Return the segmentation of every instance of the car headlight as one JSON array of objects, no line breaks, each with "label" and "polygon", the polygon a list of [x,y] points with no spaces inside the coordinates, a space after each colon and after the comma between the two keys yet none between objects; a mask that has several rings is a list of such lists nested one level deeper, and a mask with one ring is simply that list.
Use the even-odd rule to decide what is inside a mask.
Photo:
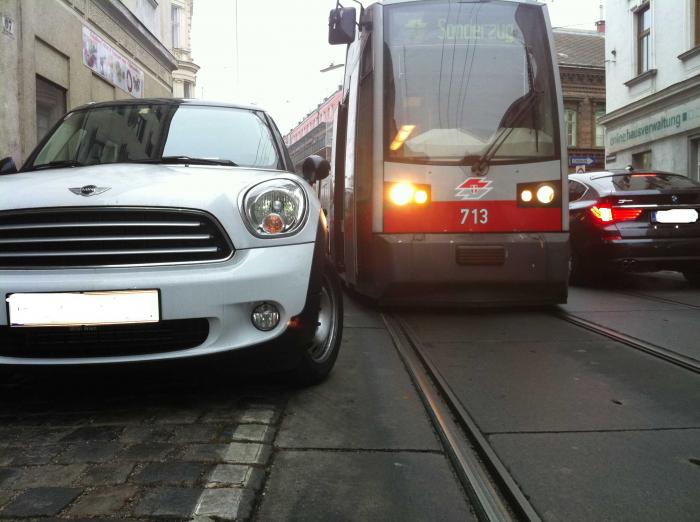
[{"label": "car headlight", "polygon": [[304,224],[306,209],[306,196],[301,186],[291,180],[283,179],[276,179],[263,182],[251,188],[243,198],[243,212],[249,228],[256,236],[266,238],[286,236],[297,232]]}]

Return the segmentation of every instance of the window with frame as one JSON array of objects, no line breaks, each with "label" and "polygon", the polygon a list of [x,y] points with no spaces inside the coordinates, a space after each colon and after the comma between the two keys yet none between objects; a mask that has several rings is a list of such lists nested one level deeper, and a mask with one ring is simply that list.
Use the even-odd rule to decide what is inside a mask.
[{"label": "window with frame", "polygon": [[632,154],[632,165],[634,169],[641,170],[647,170],[652,168],[652,154],[651,150],[647,150],[639,153]]},{"label": "window with frame", "polygon": [[566,108],[565,111],[565,123],[567,143],[567,147],[573,147],[577,146],[577,128],[578,110],[571,108]]},{"label": "window with frame", "polygon": [[700,0],[694,0],[694,46],[700,46]]},{"label": "window with frame", "polygon": [[650,4],[646,2],[635,14],[636,21],[637,51],[637,74],[641,74],[650,70],[651,66],[651,15]]},{"label": "window with frame", "polygon": [[181,20],[182,8],[176,5],[172,5],[171,10],[171,21],[172,43],[172,48],[177,49],[181,48]]},{"label": "window with frame", "polygon": [[598,106],[594,114],[595,122],[595,147],[605,147],[605,127],[599,121],[604,117],[606,113],[605,106]]}]

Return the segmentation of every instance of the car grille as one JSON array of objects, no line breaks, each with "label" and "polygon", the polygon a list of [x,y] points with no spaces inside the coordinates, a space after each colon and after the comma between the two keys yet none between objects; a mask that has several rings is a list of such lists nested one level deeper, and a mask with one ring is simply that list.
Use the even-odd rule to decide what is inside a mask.
[{"label": "car grille", "polygon": [[207,339],[209,332],[209,322],[205,319],[189,319],[164,321],[157,323],[99,326],[23,328],[0,327],[0,356],[26,358],[69,358],[123,356],[149,354],[181,350],[199,346]]},{"label": "car grille", "polygon": [[126,207],[90,207],[86,208],[46,209],[0,212],[0,268],[54,268],[122,266],[210,262],[228,259],[233,254],[233,248],[221,225],[209,214],[194,210]]}]

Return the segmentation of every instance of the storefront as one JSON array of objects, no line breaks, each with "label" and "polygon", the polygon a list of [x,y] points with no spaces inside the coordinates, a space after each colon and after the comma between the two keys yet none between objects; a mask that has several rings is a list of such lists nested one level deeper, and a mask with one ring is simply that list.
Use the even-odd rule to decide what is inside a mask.
[{"label": "storefront", "polygon": [[17,164],[21,164],[37,143],[66,111],[89,102],[135,97],[172,96],[172,71],[177,68],[177,61],[167,48],[143,26],[142,22],[120,0],[7,0],[0,5],[0,68],[3,72],[3,87],[0,91],[0,157],[11,155]]}]

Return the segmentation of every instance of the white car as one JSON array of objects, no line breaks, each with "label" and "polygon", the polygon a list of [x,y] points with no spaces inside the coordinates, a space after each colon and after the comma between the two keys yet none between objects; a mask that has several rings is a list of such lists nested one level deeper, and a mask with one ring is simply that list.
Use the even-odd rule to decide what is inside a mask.
[{"label": "white car", "polygon": [[18,173],[10,157],[0,161],[0,291],[7,303],[0,310],[0,365],[67,365],[156,361],[235,352],[259,356],[267,369],[289,371],[300,383],[320,382],[330,371],[338,354],[342,330],[342,296],[337,277],[327,258],[327,225],[311,183],[328,175],[329,163],[314,155],[304,162],[304,179],[296,175],[277,127],[265,112],[252,106],[205,103],[194,100],[144,99],[91,104],[69,112],[37,147]]}]

